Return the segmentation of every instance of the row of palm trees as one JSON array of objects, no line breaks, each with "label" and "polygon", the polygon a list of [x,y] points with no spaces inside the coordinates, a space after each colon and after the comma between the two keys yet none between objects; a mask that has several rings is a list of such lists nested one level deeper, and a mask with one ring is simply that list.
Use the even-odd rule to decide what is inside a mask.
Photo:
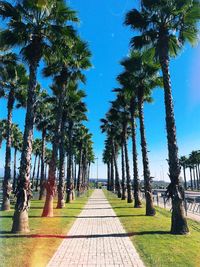
[{"label": "row of palm trees", "polygon": [[[125,25],[129,26],[135,33],[130,42],[131,48],[129,56],[122,60],[121,64],[123,68],[123,72],[117,77],[120,87],[113,90],[117,92],[116,99],[112,102],[111,107],[107,113],[105,118],[101,120],[102,124],[101,128],[107,135],[103,157],[104,161],[108,167],[108,189],[112,191],[115,187],[119,197],[125,198],[125,189],[127,189],[127,201],[132,203],[131,188],[131,181],[127,148],[127,141],[130,134],[132,141],[133,171],[134,205],[135,209],[141,206],[141,202],[139,198],[139,187],[136,138],[136,120],[139,119],[144,182],[145,195],[146,201],[146,216],[156,215],[153,203],[147,144],[145,132],[144,113],[143,109],[146,102],[151,102],[153,89],[157,87],[164,87],[165,118],[167,135],[169,172],[170,183],[167,189],[167,195],[172,201],[172,211],[171,234],[187,234],[189,231],[184,210],[184,189],[180,180],[181,165],[179,161],[175,122],[170,73],[170,61],[171,57],[175,57],[187,41],[194,46],[198,41],[198,24],[200,17],[200,5],[199,1],[191,0],[178,1],[174,0],[165,1],[141,0],[140,8],[132,10],[126,14],[125,21]],[[117,164],[117,156],[121,149],[122,165],[122,183],[119,182],[119,174]]]},{"label": "row of palm trees", "polygon": [[[5,172],[3,184],[3,197],[2,210],[10,209],[11,177],[11,152],[12,142],[19,142],[19,139],[12,136],[12,117],[15,101],[17,106],[26,108],[25,124],[22,142],[20,146],[21,156],[19,171],[14,187],[16,199],[15,210],[13,218],[12,232],[29,232],[28,211],[32,194],[31,185],[31,166],[33,151],[38,159],[38,171],[40,168],[40,181],[36,178],[36,187],[40,186],[39,199],[46,198],[42,216],[47,217],[53,217],[53,201],[56,191],[58,195],[57,208],[63,208],[65,201],[65,191],[66,193],[66,201],[70,202],[75,184],[78,193],[87,188],[90,166],[94,158],[92,147],[92,136],[84,123],[87,119],[87,109],[84,102],[85,94],[79,87],[79,83],[85,83],[85,76],[82,72],[91,66],[90,59],[91,54],[86,43],[82,41],[75,29],[75,24],[79,21],[76,12],[70,9],[68,5],[62,0],[32,1],[25,0],[16,2],[13,6],[9,1],[0,1],[0,16],[5,22],[4,27],[0,34],[0,46],[1,52],[0,69],[1,96],[7,97],[7,113],[5,137],[6,141],[5,166]],[[41,68],[44,77],[51,78],[52,82],[48,92],[42,89],[38,81],[38,72]],[[41,132],[42,138],[33,142],[33,135],[34,127]],[[35,166],[32,170],[32,179],[34,183]],[[46,165],[48,165],[48,174],[46,180],[45,173]],[[57,186],[56,180],[57,172],[59,181]],[[46,162],[47,154],[49,154],[49,160]],[[51,143],[52,149],[48,150]],[[28,66],[28,74],[25,70]],[[79,166],[77,173],[75,168]],[[21,62],[25,62],[25,67]]]},{"label": "row of palm trees", "polygon": [[[17,176],[17,158],[18,152],[21,152],[22,145],[23,135],[19,128],[17,124],[12,123],[11,126],[11,131],[9,131],[9,134],[11,134],[11,145],[9,146],[9,150],[13,149],[14,150],[13,167],[13,174],[10,175],[14,178],[13,179],[12,190],[15,191]],[[0,133],[1,131],[0,138],[0,149],[3,141],[6,140],[7,133],[7,120],[3,119],[5,120],[0,120]],[[11,156],[10,155],[9,164],[13,161],[11,161]],[[8,166],[8,161],[7,164]],[[5,203],[4,204],[5,206]]]},{"label": "row of palm trees", "polygon": [[[180,163],[182,167],[183,173],[184,183],[185,189],[191,188],[189,189],[194,190],[200,190],[200,151],[198,150],[196,151],[192,151],[189,155],[188,157],[184,156],[180,157]],[[187,169],[189,169],[189,179],[187,177]],[[189,182],[187,181],[189,180]]]}]

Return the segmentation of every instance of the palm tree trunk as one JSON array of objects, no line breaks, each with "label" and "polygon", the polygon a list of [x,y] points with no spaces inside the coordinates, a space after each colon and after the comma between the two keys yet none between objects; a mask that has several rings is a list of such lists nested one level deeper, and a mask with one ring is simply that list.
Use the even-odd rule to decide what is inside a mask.
[{"label": "palm tree trunk", "polygon": [[79,154],[80,152],[79,159],[79,167],[78,171],[77,184],[77,193],[79,197],[80,195],[80,194],[82,183],[82,144],[79,149]]},{"label": "palm tree trunk", "polygon": [[196,188],[198,191],[199,187],[199,178],[198,174],[197,165],[195,166],[196,176]]},{"label": "palm tree trunk", "polygon": [[184,187],[186,191],[187,189],[187,185],[186,176],[186,172],[185,167],[186,169],[185,165],[185,163],[183,167],[184,181]]},{"label": "palm tree trunk", "polygon": [[67,188],[66,193],[66,203],[70,203],[72,199],[72,129],[73,125],[72,121],[69,122],[68,137],[69,141],[68,156],[67,173],[67,183],[66,190]]},{"label": "palm tree trunk", "polygon": [[87,169],[87,159],[86,154],[87,156],[87,152],[88,151],[84,150],[83,157],[83,166],[82,164],[83,168],[82,166],[83,173],[82,178],[83,176],[83,184],[82,182],[83,187],[83,191],[85,191],[86,187],[86,183]]},{"label": "palm tree trunk", "polygon": [[77,186],[77,166],[76,161],[76,157],[74,154],[74,186],[75,190]]},{"label": "palm tree trunk", "polygon": [[133,202],[131,188],[131,180],[130,173],[129,160],[128,156],[127,139],[127,126],[126,121],[123,125],[123,136],[124,140],[123,140],[125,152],[125,160],[126,172],[126,176],[127,192],[127,201],[128,203],[132,203]]},{"label": "palm tree trunk", "polygon": [[65,171],[65,157],[64,134],[64,119],[62,120],[61,131],[61,138],[59,148],[59,177],[58,192],[58,196],[57,209],[63,209],[61,208],[65,207],[64,194],[64,189]]},{"label": "palm tree trunk", "polygon": [[144,119],[143,106],[143,100],[141,96],[139,96],[138,101],[139,114],[140,128],[141,143],[142,155],[143,166],[144,184],[145,189],[146,207],[146,216],[154,216],[156,212],[154,207],[153,200],[152,190],[150,173],[149,164],[148,154],[147,149],[147,145],[145,133]]},{"label": "palm tree trunk", "polygon": [[16,166],[17,152],[18,151],[16,147],[14,149],[14,159],[13,174],[13,185],[12,190],[13,188],[13,192],[15,192],[16,186],[16,181],[17,183],[16,176]]},{"label": "palm tree trunk", "polygon": [[200,188],[200,170],[199,163],[197,164],[198,178],[198,191]]},{"label": "palm tree trunk", "polygon": [[44,198],[45,194],[45,179],[46,181],[45,172],[45,164],[44,160],[45,162],[46,146],[46,128],[43,128],[42,133],[42,145],[41,162],[41,172],[40,183],[40,187],[39,200],[42,200]]},{"label": "palm tree trunk", "polygon": [[13,219],[12,232],[29,232],[28,213],[29,206],[29,202],[31,197],[30,178],[30,172],[31,158],[32,148],[33,132],[33,128],[35,117],[36,88],[37,85],[36,76],[38,64],[37,60],[30,65],[29,84],[27,104],[27,108],[25,122],[25,126],[23,140],[23,146],[21,156],[19,177],[16,196],[17,198]]},{"label": "palm tree trunk", "polygon": [[45,162],[46,146],[46,128],[43,128],[42,133],[42,149],[41,160],[41,164],[40,181],[40,187],[39,200],[42,200],[44,198],[45,194],[45,179],[46,181],[45,172],[45,164],[44,160]]},{"label": "palm tree trunk", "polygon": [[35,175],[36,167],[37,159],[38,155],[36,153],[35,157],[33,171],[32,176],[31,187],[33,190],[34,185]]},{"label": "palm tree trunk", "polygon": [[14,90],[12,87],[9,93],[7,108],[8,112],[7,117],[7,121],[6,140],[6,146],[5,165],[4,177],[3,186],[3,199],[2,203],[1,210],[5,211],[10,209],[10,196],[12,189],[11,182],[10,184],[11,176],[11,147],[12,143],[11,136],[12,118],[12,114],[14,102],[15,101],[14,94]]},{"label": "palm tree trunk", "polygon": [[194,189],[198,188],[196,187],[196,183],[195,170],[195,165],[193,165],[193,175],[194,185]]},{"label": "palm tree trunk", "polygon": [[111,180],[110,175],[110,162],[108,162],[107,165],[107,190],[110,191],[110,178]]},{"label": "palm tree trunk", "polygon": [[75,200],[75,191],[76,177],[76,168],[73,153],[72,155],[72,175],[71,188],[72,192],[71,197],[72,195],[72,201]]},{"label": "palm tree trunk", "polygon": [[46,163],[45,166],[45,181],[47,179],[47,175],[48,163]]},{"label": "palm tree trunk", "polygon": [[126,193],[125,178],[125,171],[124,156],[124,146],[122,142],[121,149],[121,162],[122,178],[122,195],[121,199],[124,200],[126,199]]},{"label": "palm tree trunk", "polygon": [[91,162],[89,162],[88,165],[87,170],[88,168],[87,175],[87,191],[89,188],[90,174],[91,164]]},{"label": "palm tree trunk", "polygon": [[64,86],[65,87],[61,88],[61,92],[59,98],[59,107],[57,110],[56,121],[55,134],[54,132],[53,144],[52,155],[49,167],[48,179],[45,185],[46,189],[46,197],[45,204],[43,210],[42,217],[53,217],[53,199],[55,194],[56,188],[56,165],[58,154],[59,142],[60,136],[61,124],[63,112],[63,107],[65,96],[66,87]]},{"label": "palm tree trunk", "polygon": [[193,187],[192,171],[192,169],[193,168],[189,167],[190,171],[190,178],[191,186],[191,190],[195,189]]},{"label": "palm tree trunk", "polygon": [[37,173],[36,184],[35,189],[36,193],[38,190],[39,180],[40,166],[41,158],[39,154],[38,160]]},{"label": "palm tree trunk", "polygon": [[140,208],[142,204],[139,195],[140,190],[139,179],[138,170],[137,153],[136,135],[136,130],[135,113],[136,101],[133,99],[132,98],[131,105],[131,122],[132,140],[132,155],[133,163],[134,187],[134,208]]},{"label": "palm tree trunk", "polygon": [[114,168],[113,159],[111,156],[111,162],[110,165],[111,163],[110,169],[111,167],[110,181],[110,191],[114,191]]},{"label": "palm tree trunk", "polygon": [[56,166],[58,151],[58,147],[59,137],[58,133],[55,133],[54,137],[52,153],[52,157],[50,163],[49,162],[48,178],[45,184],[46,191],[46,195],[45,202],[42,214],[42,217],[53,217],[53,198],[55,194],[56,188]]},{"label": "palm tree trunk", "polygon": [[117,161],[117,154],[114,142],[113,142],[112,146],[113,146],[114,163],[115,169],[116,178],[115,182],[116,186],[116,190],[117,192],[118,198],[121,198],[121,190],[120,181],[118,168]]},{"label": "palm tree trunk", "polygon": [[185,234],[189,232],[189,230],[185,216],[184,201],[184,190],[180,182],[180,164],[178,154],[178,149],[176,137],[176,130],[174,114],[174,109],[172,97],[171,86],[170,74],[169,69],[169,56],[168,37],[165,39],[166,36],[163,36],[160,52],[159,59],[161,66],[163,77],[164,91],[164,95],[166,118],[166,124],[168,147],[168,157],[169,171],[169,175],[171,182],[169,186],[167,191],[169,196],[172,200],[172,211],[171,234]]}]

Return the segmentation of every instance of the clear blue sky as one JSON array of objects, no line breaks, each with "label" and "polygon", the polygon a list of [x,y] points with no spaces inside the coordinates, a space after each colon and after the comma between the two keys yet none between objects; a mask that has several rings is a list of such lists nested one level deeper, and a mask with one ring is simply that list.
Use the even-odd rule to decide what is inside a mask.
[{"label": "clear blue sky", "polygon": [[[128,0],[69,0],[70,6],[78,12],[81,22],[78,28],[79,33],[88,43],[93,55],[92,60],[93,67],[90,71],[86,72],[87,78],[87,82],[86,86],[82,86],[86,91],[88,96],[86,100],[89,111],[88,115],[89,119],[88,125],[93,135],[95,153],[99,158],[99,177],[105,177],[106,173],[106,167],[100,162],[103,147],[104,137],[101,133],[99,128],[100,124],[99,120],[104,116],[110,106],[109,101],[113,99],[115,95],[110,91],[117,86],[115,78],[121,71],[119,61],[128,54],[129,40],[133,33],[126,27],[123,24],[125,13],[136,5],[136,1]],[[180,155],[185,155],[196,149],[200,149],[200,125],[199,121],[200,115],[200,77],[199,73],[200,67],[200,47],[194,48],[186,47],[180,56],[171,62],[172,85],[175,108],[175,112],[177,127],[177,135]],[[162,89],[158,89],[153,93],[154,103],[149,105],[145,106],[145,113],[146,131],[150,154],[151,174],[157,178],[163,178],[167,181],[167,166],[166,162],[167,154],[166,136],[165,129],[165,118],[163,97],[163,93]],[[24,111],[14,111],[14,121],[18,123],[23,127],[24,121]],[[5,117],[5,101],[1,101],[0,118]],[[39,76],[43,87],[47,87],[48,81],[43,79]],[[91,176],[96,176],[96,166],[92,166]],[[3,164],[3,150],[0,153],[1,167]],[[140,175],[141,173],[141,157],[139,157],[140,163]],[[140,143],[138,139],[138,151]]]}]

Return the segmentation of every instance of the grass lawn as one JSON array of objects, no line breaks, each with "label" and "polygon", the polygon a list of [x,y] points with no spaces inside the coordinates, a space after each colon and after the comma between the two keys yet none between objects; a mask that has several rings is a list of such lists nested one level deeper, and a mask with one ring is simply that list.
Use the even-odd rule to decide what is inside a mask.
[{"label": "grass lawn", "polygon": [[[54,209],[54,218],[41,218],[44,201],[39,201],[33,200],[31,203],[31,208],[29,212],[29,216],[30,234],[20,235],[10,233],[12,221],[13,210],[6,212],[0,212],[0,267],[9,267],[13,266],[18,267],[42,267],[46,265],[61,242],[84,206],[86,204],[88,197],[78,197],[73,203],[66,205],[66,208],[62,209]],[[56,207],[56,200],[54,203],[54,207]],[[89,195],[92,194],[90,190]]]},{"label": "grass lawn", "polygon": [[171,220],[171,213],[161,208],[156,208],[158,214],[154,217],[148,217],[144,216],[145,212],[145,208],[138,209],[134,209],[132,204],[127,204],[126,202],[119,199],[113,194],[107,191],[104,191],[105,194],[131,239],[144,262],[146,266],[161,267],[200,267],[200,223],[188,219],[188,222],[190,230],[190,234],[186,236],[169,235],[169,232]]}]

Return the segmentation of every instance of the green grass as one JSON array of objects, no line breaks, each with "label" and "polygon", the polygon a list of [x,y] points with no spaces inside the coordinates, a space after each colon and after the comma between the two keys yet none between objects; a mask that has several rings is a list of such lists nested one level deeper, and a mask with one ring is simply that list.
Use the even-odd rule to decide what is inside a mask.
[{"label": "green grass", "polygon": [[134,209],[132,204],[127,204],[126,202],[119,199],[113,194],[107,191],[104,191],[106,196],[130,237],[146,266],[161,267],[200,267],[200,223],[190,220],[188,222],[190,230],[190,234],[185,236],[170,235],[169,233],[171,221],[171,213],[161,208],[156,208],[157,212],[156,217],[150,217],[144,216],[145,212],[145,208],[138,209]]},{"label": "green grass", "polygon": [[[6,212],[0,212],[0,266],[5,267],[15,266],[16,267],[41,267],[46,266],[47,263],[53,255],[59,245],[63,240],[63,238],[68,231],[86,203],[88,198],[87,196],[78,198],[72,203],[66,205],[66,208],[62,209],[54,209],[54,218],[43,218],[41,217],[44,201],[39,201],[33,200],[31,203],[31,208],[29,212],[29,217],[30,233],[26,235],[19,235],[10,233],[12,221],[13,210]],[[56,200],[54,203],[54,207],[56,207]],[[91,194],[90,190],[89,196]]]}]

